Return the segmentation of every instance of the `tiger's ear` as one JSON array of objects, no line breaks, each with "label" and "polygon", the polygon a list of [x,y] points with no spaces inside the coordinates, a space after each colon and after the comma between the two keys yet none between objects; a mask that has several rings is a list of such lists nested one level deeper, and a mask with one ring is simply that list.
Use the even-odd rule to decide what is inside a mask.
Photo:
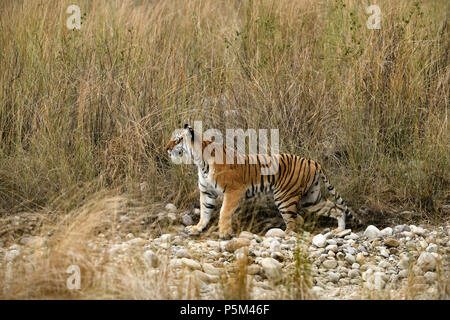
[{"label": "tiger's ear", "polygon": [[189,133],[190,131],[192,142],[194,139],[194,131],[192,127],[187,124],[185,124],[184,128],[189,130]]}]

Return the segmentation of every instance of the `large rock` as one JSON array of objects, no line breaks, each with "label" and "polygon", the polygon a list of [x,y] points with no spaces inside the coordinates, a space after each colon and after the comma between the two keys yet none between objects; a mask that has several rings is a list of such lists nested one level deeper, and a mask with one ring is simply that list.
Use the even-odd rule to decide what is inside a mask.
[{"label": "large rock", "polygon": [[177,207],[173,204],[172,203],[168,203],[167,205],[166,203],[165,209],[170,212],[175,213],[177,211]]},{"label": "large rock", "polygon": [[332,269],[336,268],[338,264],[336,260],[325,260],[322,264],[325,268],[330,269]]},{"label": "large rock", "polygon": [[272,237],[285,238],[286,234],[282,229],[278,228],[272,228],[267,231],[265,235],[267,237]]},{"label": "large rock", "polygon": [[317,234],[317,235],[313,237],[312,242],[316,247],[320,248],[324,248],[327,244],[327,240],[325,236],[321,234]]},{"label": "large rock", "polygon": [[253,275],[259,274],[261,272],[261,268],[260,266],[256,264],[251,264],[253,265],[248,266],[247,271],[248,274]]},{"label": "large rock", "polygon": [[14,261],[20,254],[19,250],[13,249],[14,250],[7,251],[7,253],[5,255],[5,260],[8,262]]},{"label": "large rock", "polygon": [[232,240],[228,241],[225,245],[225,250],[229,252],[233,252],[242,247],[249,246],[251,242],[249,239],[243,238],[233,238]]},{"label": "large rock", "polygon": [[190,269],[195,270],[201,270],[201,264],[198,262],[192,259],[184,258],[181,259],[182,264]]},{"label": "large rock", "polygon": [[392,236],[393,232],[393,229],[389,227],[387,227],[380,231],[380,235],[383,237],[388,237]]},{"label": "large rock", "polygon": [[159,264],[159,259],[157,255],[151,250],[148,250],[144,252],[143,256],[145,260],[149,262],[152,267],[156,268]]},{"label": "large rock", "polygon": [[384,244],[388,247],[394,247],[394,248],[399,246],[400,245],[399,241],[394,238],[388,238],[384,240]]},{"label": "large rock", "polygon": [[363,275],[362,277],[365,281],[364,285],[367,289],[372,290],[381,290],[385,287],[386,283],[386,282],[389,278],[388,277],[385,273],[379,271],[375,271],[375,269],[369,268]]},{"label": "large rock", "polygon": [[193,219],[189,213],[184,213],[181,218],[181,223],[185,226],[189,226],[194,224],[194,223]]},{"label": "large rock", "polygon": [[280,241],[274,240],[270,243],[270,251],[273,252],[280,252],[281,248],[281,246],[279,242]]},{"label": "large rock", "polygon": [[254,238],[254,234],[250,232],[246,231],[242,231],[239,235],[239,238],[243,238],[251,240]]},{"label": "large rock", "polygon": [[264,272],[269,279],[275,280],[279,280],[281,277],[281,269],[282,265],[276,260],[272,258],[263,258],[261,261],[261,266]]},{"label": "large rock", "polygon": [[203,266],[203,271],[208,274],[215,276],[219,276],[220,274],[220,270],[212,265],[213,264],[208,263],[204,263]]},{"label": "large rock", "polygon": [[426,234],[426,230],[421,227],[418,227],[414,225],[410,225],[411,232],[417,235],[424,236]]},{"label": "large rock", "polygon": [[405,256],[401,258],[397,265],[398,268],[402,270],[407,270],[409,268],[410,264],[410,259],[406,256]]},{"label": "large rock", "polygon": [[417,261],[417,266],[423,270],[424,272],[429,271],[433,271],[436,269],[436,265],[437,265],[436,259],[432,253],[426,252],[422,252],[419,257]]},{"label": "large rock", "polygon": [[218,282],[219,278],[217,275],[211,275],[203,272],[199,270],[194,270],[193,273],[194,277],[206,283],[213,283]]},{"label": "large rock", "polygon": [[364,237],[365,236],[370,240],[372,240],[378,238],[380,235],[380,230],[376,227],[372,225],[369,225],[366,229],[364,233]]},{"label": "large rock", "polygon": [[169,242],[173,239],[172,238],[171,234],[163,234],[160,236],[160,240],[163,242]]},{"label": "large rock", "polygon": [[339,281],[340,277],[341,276],[337,273],[333,272],[329,272],[328,275],[328,280],[332,282],[333,283],[337,283]]}]

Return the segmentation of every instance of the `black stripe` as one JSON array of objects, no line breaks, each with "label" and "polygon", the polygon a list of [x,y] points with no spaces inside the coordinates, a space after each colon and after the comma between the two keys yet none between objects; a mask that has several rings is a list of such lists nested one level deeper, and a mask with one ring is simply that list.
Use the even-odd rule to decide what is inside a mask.
[{"label": "black stripe", "polygon": [[[280,180],[277,186],[276,186],[277,188],[280,187],[284,186],[284,183],[288,176],[290,171],[289,169],[291,168],[289,166],[290,164],[288,160],[287,162],[284,172],[282,180],[281,178]],[[286,158],[289,160],[291,158]]]},{"label": "black stripe", "polygon": [[[290,202],[286,205],[284,205],[280,207],[279,208],[280,211],[286,208],[288,208],[297,202],[297,200],[295,200]],[[286,201],[288,200],[286,200],[281,203],[284,203]]]},{"label": "black stripe", "polygon": [[296,171],[295,172],[296,167],[297,157],[292,157],[294,158],[294,162],[292,166],[293,167],[292,170],[292,174],[291,172],[289,180],[285,183],[286,188],[290,183]]},{"label": "black stripe", "polygon": [[205,203],[203,203],[203,206],[208,209],[214,209],[215,207],[216,206],[211,204]]},{"label": "black stripe", "polygon": [[219,196],[208,191],[202,191],[202,193],[206,195],[210,198],[215,199]]}]

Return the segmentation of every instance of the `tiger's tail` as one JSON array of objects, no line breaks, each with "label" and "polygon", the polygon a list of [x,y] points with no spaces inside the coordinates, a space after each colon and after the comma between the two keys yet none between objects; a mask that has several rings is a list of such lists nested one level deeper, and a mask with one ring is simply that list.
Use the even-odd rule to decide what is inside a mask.
[{"label": "tiger's tail", "polygon": [[329,192],[335,199],[337,204],[343,206],[345,209],[345,215],[346,219],[348,217],[355,223],[359,226],[363,224],[361,220],[355,216],[354,212],[345,204],[345,202],[334,187],[334,186],[331,185],[326,176],[322,171],[320,171],[320,175],[325,185]]}]

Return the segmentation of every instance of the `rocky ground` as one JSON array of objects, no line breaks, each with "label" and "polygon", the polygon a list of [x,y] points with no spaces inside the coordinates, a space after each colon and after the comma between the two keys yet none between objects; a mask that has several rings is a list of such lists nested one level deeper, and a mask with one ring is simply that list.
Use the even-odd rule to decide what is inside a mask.
[{"label": "rocky ground", "polygon": [[[210,299],[233,297],[233,293],[227,292],[227,286],[233,290],[233,282],[238,282],[240,269],[247,273],[245,285],[246,297],[253,299],[280,298],[293,298],[293,288],[299,288],[295,284],[295,275],[300,273],[306,298],[331,299],[365,299],[369,298],[388,299],[449,299],[450,239],[450,226],[398,225],[381,229],[370,225],[358,233],[348,229],[336,234],[327,228],[313,233],[289,234],[278,228],[269,229],[263,236],[244,231],[234,238],[226,241],[219,240],[215,232],[201,238],[191,238],[182,232],[184,225],[175,226],[172,233],[165,233],[155,238],[147,237],[145,233],[136,236],[131,233],[109,239],[100,233],[95,239],[89,241],[88,246],[109,264],[122,264],[138,257],[148,267],[148,271],[155,279],[164,280],[169,297]],[[13,264],[17,257],[31,258],[34,253],[27,249],[38,242],[46,242],[42,237],[23,237],[19,242],[0,249],[0,260],[3,265]],[[194,220],[187,213],[180,218],[183,225],[193,224]],[[174,205],[168,204],[164,212],[168,215],[173,215],[178,211]],[[180,287],[188,287],[197,293],[180,293]]]}]

